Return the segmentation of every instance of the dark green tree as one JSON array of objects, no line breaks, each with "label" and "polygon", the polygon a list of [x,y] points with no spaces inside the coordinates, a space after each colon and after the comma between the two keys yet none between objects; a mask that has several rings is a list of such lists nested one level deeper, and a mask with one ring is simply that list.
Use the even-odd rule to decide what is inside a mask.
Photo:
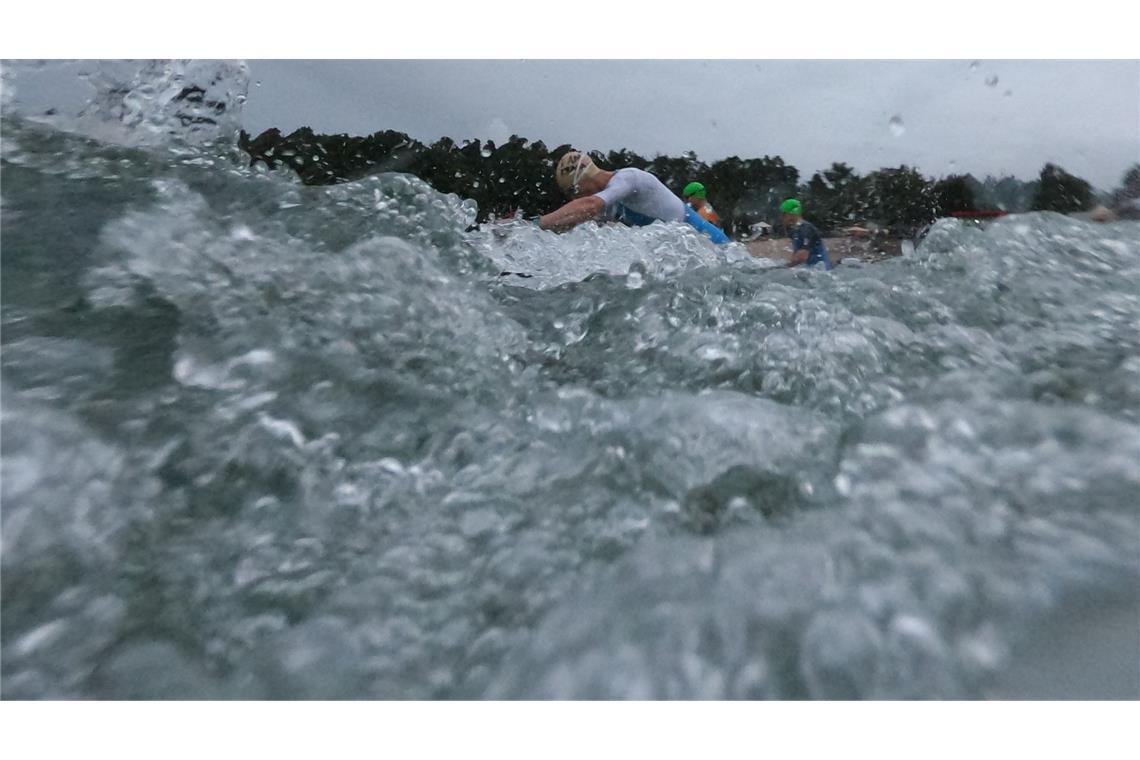
[{"label": "dark green tree", "polygon": [[977,210],[973,189],[967,177],[962,175],[951,175],[934,183],[932,190],[936,207],[936,213],[940,216],[946,216],[956,212],[965,212]]},{"label": "dark green tree", "polygon": [[1123,176],[1120,188],[1113,192],[1111,200],[1114,207],[1131,211],[1140,211],[1135,205],[1140,196],[1140,163],[1132,166]]},{"label": "dark green tree", "polygon": [[1036,181],[1027,183],[1010,176],[999,178],[988,176],[981,182],[971,175],[966,175],[966,181],[973,195],[977,208],[989,210],[998,209],[1012,213],[1028,211],[1037,186]]},{"label": "dark green tree", "polygon": [[[679,157],[656,155],[645,170],[653,174],[665,185],[679,195],[687,183],[706,173],[707,167],[695,159],[695,155],[690,153]],[[619,166],[611,168],[625,168]]]},{"label": "dark green tree", "polygon": [[[746,159],[734,155],[707,165],[692,152],[649,159],[627,150],[590,153],[602,168],[613,170],[631,166],[651,171],[678,195],[690,180],[703,182],[727,232],[737,235],[758,220],[779,225],[779,202],[788,197],[797,196],[805,203],[805,215],[825,231],[868,220],[880,221],[903,235],[948,211],[980,207],[1025,211],[1036,198],[1045,202],[1061,187],[1077,207],[1085,202],[1081,190],[1088,185],[1054,167],[1038,181],[1025,183],[1011,177],[996,178],[948,177],[934,184],[910,167],[885,168],[862,177],[846,164],[834,163],[799,187],[799,171],[776,156]],[[273,128],[252,139],[243,131],[238,144],[256,161],[271,168],[286,164],[307,184],[330,184],[380,172],[405,172],[417,175],[440,191],[476,200],[482,222],[492,215],[520,213],[528,216],[549,211],[565,202],[553,179],[553,166],[572,146],[550,147],[513,135],[501,145],[469,138],[460,143],[446,137],[426,146],[400,132],[386,130],[364,137],[320,135],[305,127],[285,136]],[[1128,172],[1121,192],[1140,183],[1139,165]]]},{"label": "dark green tree", "polygon": [[611,151],[606,154],[603,165],[609,169],[626,168],[635,168],[647,170],[650,164],[649,160],[631,151],[623,149],[619,151]]},{"label": "dark green tree", "polygon": [[[728,227],[734,233],[742,232],[750,225],[763,220],[775,224],[779,222],[779,206],[782,200],[797,193],[798,170],[793,166],[786,164],[781,157],[765,156],[761,158],[739,161],[737,181],[735,203],[727,209]],[[722,222],[727,215],[721,212]]]},{"label": "dark green tree", "polygon": [[1070,174],[1060,167],[1048,162],[1041,170],[1039,182],[1030,210],[1038,211],[1042,210],[1063,213],[1069,213],[1088,210],[1092,207],[1093,199],[1091,184]]},{"label": "dark green tree", "polygon": [[721,219],[723,228],[730,234],[738,230],[739,205],[747,182],[744,162],[738,156],[731,156],[712,164],[699,180],[705,185],[709,195],[709,200],[713,205]]},{"label": "dark green tree", "polygon": [[913,168],[904,165],[897,168],[883,168],[868,176],[871,202],[870,214],[874,220],[887,227],[893,234],[912,235],[937,217],[937,206],[932,183]]},{"label": "dark green tree", "polygon": [[867,211],[867,182],[845,163],[833,163],[830,168],[814,174],[800,193],[805,209],[805,215],[823,231],[828,232],[862,221]]}]

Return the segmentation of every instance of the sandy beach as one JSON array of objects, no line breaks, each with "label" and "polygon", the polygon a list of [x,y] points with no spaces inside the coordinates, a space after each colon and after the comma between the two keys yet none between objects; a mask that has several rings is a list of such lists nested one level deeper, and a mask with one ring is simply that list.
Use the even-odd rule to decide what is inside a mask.
[{"label": "sandy beach", "polygon": [[[838,264],[842,259],[854,257],[862,261],[878,261],[901,255],[901,241],[884,237],[874,238],[837,237],[823,239],[833,264]],[[762,257],[785,261],[790,260],[791,250],[791,243],[789,238],[778,237],[751,241],[745,244],[753,256]]]}]

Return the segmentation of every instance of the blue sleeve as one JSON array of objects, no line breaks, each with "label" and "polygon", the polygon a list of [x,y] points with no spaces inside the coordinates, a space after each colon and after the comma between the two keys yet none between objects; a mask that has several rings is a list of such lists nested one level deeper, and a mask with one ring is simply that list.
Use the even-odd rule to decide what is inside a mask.
[{"label": "blue sleeve", "polygon": [[629,226],[646,226],[658,220],[652,217],[632,211],[622,204],[619,203],[614,206],[614,219]]},{"label": "blue sleeve", "polygon": [[699,231],[705,234],[716,244],[726,244],[732,242],[722,230],[706,220],[702,217],[690,206],[686,203],[685,208],[685,222]]}]

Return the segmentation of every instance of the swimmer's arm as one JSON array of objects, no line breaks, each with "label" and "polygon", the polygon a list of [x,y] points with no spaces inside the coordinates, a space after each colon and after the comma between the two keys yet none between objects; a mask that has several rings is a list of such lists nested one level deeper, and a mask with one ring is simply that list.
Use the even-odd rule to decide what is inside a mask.
[{"label": "swimmer's arm", "polygon": [[810,253],[808,246],[808,241],[797,233],[792,238],[792,247],[793,251],[787,266],[792,267],[800,265],[805,263],[809,257]]},{"label": "swimmer's arm", "polygon": [[573,200],[556,210],[540,217],[539,222],[540,228],[557,232],[570,229],[577,225],[595,218],[603,212],[605,207],[604,201],[596,196],[587,196]]}]

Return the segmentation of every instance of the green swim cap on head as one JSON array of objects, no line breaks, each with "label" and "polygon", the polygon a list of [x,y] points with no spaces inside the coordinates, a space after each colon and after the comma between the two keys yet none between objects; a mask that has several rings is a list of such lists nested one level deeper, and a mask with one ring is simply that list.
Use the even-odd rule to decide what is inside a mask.
[{"label": "green swim cap on head", "polygon": [[690,197],[694,197],[703,199],[706,198],[706,191],[704,185],[698,182],[690,182],[683,190],[682,196],[686,198]]},{"label": "green swim cap on head", "polygon": [[787,199],[780,205],[780,211],[788,214],[801,215],[802,211],[802,205],[797,199]]}]

